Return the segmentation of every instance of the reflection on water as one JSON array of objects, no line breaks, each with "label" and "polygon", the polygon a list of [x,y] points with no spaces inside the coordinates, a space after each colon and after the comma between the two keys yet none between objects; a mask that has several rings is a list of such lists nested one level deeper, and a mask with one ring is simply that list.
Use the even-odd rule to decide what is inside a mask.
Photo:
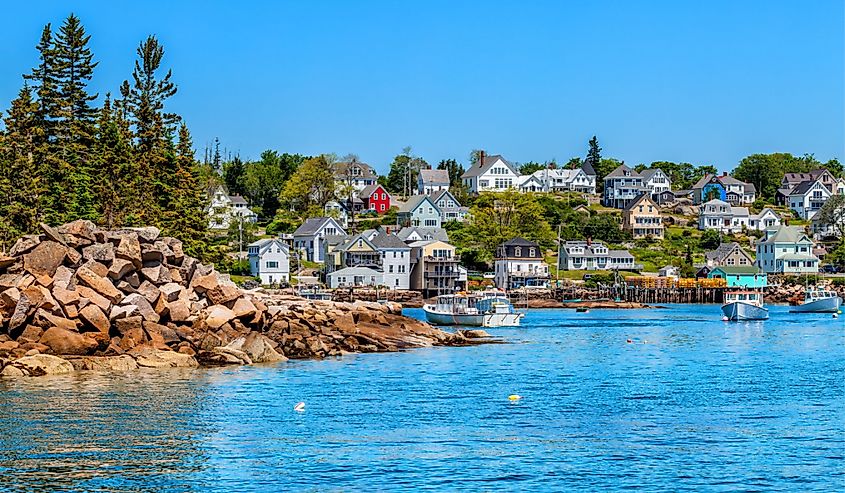
[{"label": "reflection on water", "polygon": [[[125,375],[86,374],[0,381],[0,491],[183,491],[520,490],[617,489],[640,486],[647,490],[842,490],[845,480],[845,326],[823,315],[788,315],[785,308],[773,307],[769,322],[741,324],[720,322],[717,306],[673,306],[670,310],[592,311],[586,315],[564,310],[531,311],[520,328],[493,329],[514,344],[418,350],[407,353],[350,356],[340,359],[238,368],[133,372]],[[303,414],[291,409],[300,400],[307,404]],[[506,400],[512,392],[525,396],[519,403]]]}]

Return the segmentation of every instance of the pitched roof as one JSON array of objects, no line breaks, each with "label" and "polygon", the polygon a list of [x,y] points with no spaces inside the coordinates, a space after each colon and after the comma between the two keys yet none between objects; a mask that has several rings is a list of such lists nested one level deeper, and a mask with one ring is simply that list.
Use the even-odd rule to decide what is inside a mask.
[{"label": "pitched roof", "polygon": [[521,246],[536,247],[540,247],[536,242],[530,241],[520,237],[517,237],[505,242],[500,246]]},{"label": "pitched roof", "polygon": [[767,230],[767,238],[760,242],[765,243],[783,242],[788,243],[795,243],[802,239],[802,237],[807,238],[803,228],[794,226],[785,226],[781,225],[775,230]]},{"label": "pitched roof", "polygon": [[629,177],[641,177],[641,175],[624,164],[620,164],[619,166],[607,175],[606,174],[605,179],[611,178],[631,176]]},{"label": "pitched roof", "polygon": [[[365,186],[360,192],[358,192],[357,196],[362,199],[367,198],[380,187],[383,188],[381,184],[377,183]],[[386,194],[386,189],[385,192]]]},{"label": "pitched roof", "polygon": [[705,258],[708,260],[712,260],[720,262],[735,250],[737,249],[750,259],[750,255],[736,242],[730,242],[728,243],[722,243],[714,250],[705,252]]},{"label": "pitched roof", "polygon": [[735,216],[749,216],[749,211],[747,207],[738,207],[732,206],[731,209],[731,213]]},{"label": "pitched roof", "polygon": [[397,233],[397,237],[403,241],[407,241],[410,236],[416,233],[422,238],[429,238],[432,240],[442,241],[446,242],[449,240],[447,231],[443,228],[409,227],[404,227]]},{"label": "pitched roof", "polygon": [[347,170],[354,165],[357,165],[361,170],[361,175],[350,175],[354,178],[376,178],[377,176],[373,168],[367,164],[362,162],[355,161],[353,162],[338,162],[333,164],[333,171],[336,178],[347,178]]},{"label": "pitched roof", "polygon": [[649,196],[649,194],[642,194],[638,196],[638,197],[631,201],[629,203],[622,211],[630,211],[636,206],[644,201],[648,201],[650,203],[655,207],[658,207]]},{"label": "pitched roof", "polygon": [[309,218],[292,234],[295,236],[310,236],[316,234],[324,225],[330,221],[334,222],[334,219],[330,217],[318,217],[316,218]]},{"label": "pitched roof", "polygon": [[447,184],[450,182],[449,175],[447,170],[435,169],[424,169],[420,171],[419,176],[424,184],[429,183],[443,183]]},{"label": "pitched roof", "polygon": [[409,248],[406,243],[402,241],[399,237],[394,234],[387,234],[381,233],[372,238],[371,243],[378,249],[407,249]]},{"label": "pitched roof", "polygon": [[514,174],[519,175],[519,174],[514,166],[500,155],[484,155],[474,165],[461,176],[461,178],[470,178],[479,176],[491,168],[497,161],[501,160]]},{"label": "pitched roof", "polygon": [[234,204],[242,204],[247,205],[248,203],[247,202],[242,196],[238,195],[230,195],[229,198],[233,205]]},{"label": "pitched roof", "polygon": [[437,208],[436,204],[432,201],[430,196],[424,194],[420,194],[409,197],[407,201],[399,207],[399,212],[411,212],[417,208],[420,204],[427,200],[431,202],[434,207]]},{"label": "pitched roof", "polygon": [[658,168],[650,168],[648,169],[644,169],[640,174],[642,177],[644,182],[650,180],[655,175],[659,172],[662,173],[668,177],[668,176],[662,169]]},{"label": "pitched roof", "polygon": [[581,168],[585,173],[586,174],[590,176],[596,176],[596,173],[593,167],[588,160],[586,160],[582,162]]},{"label": "pitched roof", "polygon": [[790,196],[795,195],[804,195],[816,184],[816,179],[804,181],[795,186],[789,194]]}]

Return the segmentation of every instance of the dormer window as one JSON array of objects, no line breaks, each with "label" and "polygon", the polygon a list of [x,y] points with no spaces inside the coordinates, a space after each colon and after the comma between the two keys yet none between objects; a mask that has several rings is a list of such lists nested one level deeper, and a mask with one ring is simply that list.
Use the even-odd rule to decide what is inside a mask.
[{"label": "dormer window", "polygon": [[515,247],[514,252],[515,256],[519,257],[520,255],[521,257],[522,253],[521,247]]}]

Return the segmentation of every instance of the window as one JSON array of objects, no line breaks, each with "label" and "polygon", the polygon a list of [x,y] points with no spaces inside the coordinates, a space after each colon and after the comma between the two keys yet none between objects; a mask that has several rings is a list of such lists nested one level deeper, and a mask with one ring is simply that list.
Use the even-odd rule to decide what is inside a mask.
[{"label": "window", "polygon": [[425,222],[425,226],[428,227],[436,227],[437,225],[437,224],[436,220],[432,219],[426,219]]},{"label": "window", "polygon": [[266,268],[278,268],[278,262],[276,261],[267,261],[266,264]]},{"label": "window", "polygon": [[532,247],[532,248],[529,249],[529,256],[531,257],[535,257],[536,255],[536,249]]},{"label": "window", "polygon": [[381,195],[381,199],[384,200],[386,200],[387,196],[386,198],[386,193],[382,193]]},{"label": "window", "polygon": [[394,269],[394,266],[393,265],[389,265],[389,273],[393,273]]},{"label": "window", "polygon": [[521,247],[515,247],[514,251],[514,255],[518,257],[522,255],[522,252]]}]

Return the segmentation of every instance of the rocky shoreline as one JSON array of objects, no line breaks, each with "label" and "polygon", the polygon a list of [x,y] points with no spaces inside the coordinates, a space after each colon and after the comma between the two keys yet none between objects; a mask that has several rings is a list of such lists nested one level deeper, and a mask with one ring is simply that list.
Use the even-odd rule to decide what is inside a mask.
[{"label": "rocky shoreline", "polygon": [[432,346],[460,346],[490,341],[482,331],[446,332],[401,314],[402,306],[396,303],[310,301],[298,297],[243,290],[212,268],[185,254],[180,240],[161,236],[158,228],[130,228],[113,231],[100,230],[92,222],[80,220],[55,228],[42,224],[43,234],[22,237],[5,256],[0,256],[0,376],[34,376],[84,370],[132,370],[138,368],[218,366],[284,361],[289,358],[322,358],[356,352],[380,352]]}]

